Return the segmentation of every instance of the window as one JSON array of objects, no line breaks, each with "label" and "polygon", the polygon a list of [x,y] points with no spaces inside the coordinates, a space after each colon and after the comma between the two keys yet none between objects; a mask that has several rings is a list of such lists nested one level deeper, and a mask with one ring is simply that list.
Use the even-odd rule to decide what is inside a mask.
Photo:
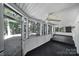
[{"label": "window", "polygon": [[71,33],[72,31],[72,27],[70,26],[66,26],[68,27],[65,27],[66,32]]},{"label": "window", "polygon": [[52,34],[52,26],[50,25],[48,25],[48,34]]},{"label": "window", "polygon": [[59,28],[57,27],[55,27],[55,32],[59,32]]},{"label": "window", "polygon": [[40,34],[40,23],[37,23],[36,26],[36,31],[38,37]]},{"label": "window", "polygon": [[36,36],[35,30],[34,26],[35,28],[35,23],[31,21],[29,21],[29,36],[31,36],[35,34]]},{"label": "window", "polygon": [[34,21],[29,21],[29,36],[39,36],[40,34],[40,23],[37,22],[36,24]]},{"label": "window", "polygon": [[44,24],[44,35],[48,34],[47,33],[47,26],[48,25]]},{"label": "window", "polygon": [[60,32],[64,32],[64,27],[61,27],[60,30]]},{"label": "window", "polygon": [[64,32],[64,27],[60,27],[59,29],[59,27],[55,27],[55,31],[58,32]]},{"label": "window", "polygon": [[46,24],[43,24],[42,27],[42,35],[46,35],[47,33],[47,28]]},{"label": "window", "polygon": [[22,17],[16,12],[6,6],[4,8],[4,32],[5,38],[8,38],[14,35],[21,35],[21,19]]}]

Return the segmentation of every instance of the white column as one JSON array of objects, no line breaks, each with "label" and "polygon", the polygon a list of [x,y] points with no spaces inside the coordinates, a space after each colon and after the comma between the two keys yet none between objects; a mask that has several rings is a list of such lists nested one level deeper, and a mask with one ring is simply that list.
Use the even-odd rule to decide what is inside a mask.
[{"label": "white column", "polygon": [[48,33],[48,23],[47,25],[47,35]]},{"label": "white column", "polygon": [[42,23],[40,23],[40,35],[42,35]]},{"label": "white column", "polygon": [[9,24],[10,26],[9,21],[7,18],[8,23],[7,30],[8,28],[8,33],[9,37],[11,35],[10,28]]},{"label": "white column", "polygon": [[53,24],[52,26],[52,36],[53,34]]},{"label": "white column", "polygon": [[53,34],[55,34],[55,25],[53,25]]},{"label": "white column", "polygon": [[[24,55],[25,51],[25,45],[26,41],[24,40],[27,40],[29,31],[28,30],[29,25],[28,24],[28,18],[26,18],[26,21],[23,16],[22,21],[22,55]],[[24,30],[24,25],[26,25],[26,31],[25,33]],[[26,33],[26,37],[24,39],[24,34]]]},{"label": "white column", "polygon": [[22,17],[22,40],[24,40],[24,17]]},{"label": "white column", "polygon": [[27,38],[29,38],[29,22],[27,18],[26,30]]},{"label": "white column", "polygon": [[[28,37],[28,32],[29,34],[28,29],[28,18],[24,18],[23,16],[22,21],[22,40],[26,40]],[[26,28],[23,27],[26,26]],[[23,31],[26,30],[26,32]],[[23,35],[27,34],[26,35],[26,36]]]},{"label": "white column", "polygon": [[66,32],[65,25],[64,27],[64,32]]}]

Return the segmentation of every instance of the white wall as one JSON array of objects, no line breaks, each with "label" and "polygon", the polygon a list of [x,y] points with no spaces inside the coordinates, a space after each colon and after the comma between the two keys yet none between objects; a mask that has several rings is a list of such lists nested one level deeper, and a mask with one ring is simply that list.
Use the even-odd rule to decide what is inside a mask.
[{"label": "white wall", "polygon": [[55,13],[61,17],[60,19],[62,20],[59,25],[60,26],[74,26],[76,27],[72,29],[72,33],[73,39],[77,48],[77,53],[79,53],[79,5],[75,6],[74,6],[70,8],[64,10],[57,13]]},{"label": "white wall", "polygon": [[77,52],[79,55],[79,15],[78,15],[75,22],[74,22],[73,26],[75,26],[75,28],[73,28],[72,33],[73,33],[73,37],[75,44],[77,48]]},{"label": "white wall", "polygon": [[23,40],[23,55],[24,55],[29,51],[30,51],[35,48],[38,47],[43,44],[49,41],[51,37],[51,35],[46,35],[44,36],[33,37],[29,37],[31,38],[25,40],[24,42]]}]

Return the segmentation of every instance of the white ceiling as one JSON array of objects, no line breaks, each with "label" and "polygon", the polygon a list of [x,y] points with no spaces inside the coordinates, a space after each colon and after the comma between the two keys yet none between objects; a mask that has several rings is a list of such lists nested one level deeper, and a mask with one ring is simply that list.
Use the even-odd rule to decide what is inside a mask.
[{"label": "white ceiling", "polygon": [[44,20],[48,17],[49,13],[55,13],[65,9],[74,5],[76,4],[74,3],[16,3],[16,5],[17,5],[23,10],[31,16],[32,16],[38,19]]}]

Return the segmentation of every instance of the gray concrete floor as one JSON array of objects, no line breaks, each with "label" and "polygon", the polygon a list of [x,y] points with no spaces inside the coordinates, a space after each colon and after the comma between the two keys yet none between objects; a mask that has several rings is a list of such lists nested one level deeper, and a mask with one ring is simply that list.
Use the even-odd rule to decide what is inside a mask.
[{"label": "gray concrete floor", "polygon": [[13,37],[15,38],[12,38],[5,40],[4,44],[5,43],[4,47],[5,49],[5,53],[4,51],[5,56],[12,56],[17,55],[21,55],[21,37]]}]

